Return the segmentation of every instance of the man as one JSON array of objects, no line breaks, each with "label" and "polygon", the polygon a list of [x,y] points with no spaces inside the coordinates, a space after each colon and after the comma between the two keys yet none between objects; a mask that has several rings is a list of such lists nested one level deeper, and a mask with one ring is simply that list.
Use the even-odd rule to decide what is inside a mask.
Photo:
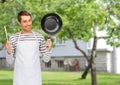
[{"label": "man", "polygon": [[50,39],[45,42],[44,37],[36,32],[32,30],[32,17],[30,13],[26,11],[21,11],[18,15],[18,23],[21,27],[21,31],[17,33],[12,35],[6,43],[6,47],[7,51],[9,57],[13,56],[15,57],[14,70],[14,74],[13,85],[42,85],[41,72],[40,61],[39,57],[40,51],[43,57],[43,61],[48,62],[50,59],[49,51],[50,51],[52,43]]}]

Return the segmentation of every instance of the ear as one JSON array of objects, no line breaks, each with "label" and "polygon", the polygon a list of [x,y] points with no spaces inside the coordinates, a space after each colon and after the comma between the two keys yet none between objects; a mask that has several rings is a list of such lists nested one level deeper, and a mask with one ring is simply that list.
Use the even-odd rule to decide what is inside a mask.
[{"label": "ear", "polygon": [[21,24],[18,20],[18,24],[21,25]]}]

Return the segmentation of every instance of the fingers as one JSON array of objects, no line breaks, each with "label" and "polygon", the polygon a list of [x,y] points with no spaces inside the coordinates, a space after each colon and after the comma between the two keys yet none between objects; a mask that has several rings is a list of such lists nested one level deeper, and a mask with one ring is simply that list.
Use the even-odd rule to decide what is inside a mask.
[{"label": "fingers", "polygon": [[46,47],[47,46],[51,47],[52,46],[52,42],[51,39],[47,39],[46,43]]},{"label": "fingers", "polygon": [[52,50],[51,49],[52,43],[51,39],[47,39],[46,44],[48,51]]}]

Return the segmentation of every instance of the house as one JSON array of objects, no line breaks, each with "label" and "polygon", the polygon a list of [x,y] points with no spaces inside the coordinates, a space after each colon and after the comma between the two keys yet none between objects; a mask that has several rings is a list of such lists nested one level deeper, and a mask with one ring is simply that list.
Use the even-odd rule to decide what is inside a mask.
[{"label": "house", "polygon": [[[74,66],[77,59],[79,62],[79,70],[84,70],[88,63],[87,62],[83,55],[77,50],[76,50],[72,41],[65,41],[64,43],[60,44],[56,44],[56,47],[52,49],[51,56],[52,54],[52,58],[50,62],[48,63],[44,63],[46,64],[42,65],[42,69],[47,70],[62,70],[62,71],[66,70],[73,71],[75,70],[75,66]],[[120,59],[119,54],[120,48],[118,48],[112,47],[106,44],[105,40],[101,39],[98,41],[97,48],[97,56],[95,62],[96,60],[96,65],[97,71],[101,71],[115,73],[120,73],[120,70],[118,65],[120,64]],[[80,45],[81,48],[86,52],[88,56],[90,56],[92,45],[92,40],[93,42],[92,38],[89,42],[79,41],[77,41],[78,45]]]},{"label": "house", "polygon": [[0,52],[0,68],[2,68],[6,67],[5,57],[6,55],[5,49],[1,51]]},{"label": "house", "polygon": [[[69,40],[70,41],[65,41],[62,43],[56,43],[56,47],[51,50],[51,61],[47,63],[45,63],[41,61],[41,66],[42,70],[51,70],[68,71],[73,71],[84,70],[87,65],[88,64],[86,60],[82,54],[82,53],[75,49],[73,42]],[[120,59],[120,53],[119,55],[120,48],[118,48],[112,47],[108,45],[107,46],[105,41],[101,39],[101,40],[98,41],[97,50],[97,56],[95,62],[96,60],[96,62],[97,71],[109,72],[114,73],[120,73],[120,67],[119,69]],[[86,52],[88,56],[90,56],[92,44],[92,38],[89,42],[79,41],[77,41],[78,45]],[[5,57],[6,51],[4,48],[1,52],[0,50],[0,68],[13,68],[13,66],[8,66],[10,65],[6,64]]]}]

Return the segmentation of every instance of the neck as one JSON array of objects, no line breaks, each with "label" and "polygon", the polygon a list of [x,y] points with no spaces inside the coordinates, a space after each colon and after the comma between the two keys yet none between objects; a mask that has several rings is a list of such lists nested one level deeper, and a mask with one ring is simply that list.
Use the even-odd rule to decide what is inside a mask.
[{"label": "neck", "polygon": [[33,32],[31,31],[33,30],[28,31],[21,30],[21,34],[25,34]]}]

